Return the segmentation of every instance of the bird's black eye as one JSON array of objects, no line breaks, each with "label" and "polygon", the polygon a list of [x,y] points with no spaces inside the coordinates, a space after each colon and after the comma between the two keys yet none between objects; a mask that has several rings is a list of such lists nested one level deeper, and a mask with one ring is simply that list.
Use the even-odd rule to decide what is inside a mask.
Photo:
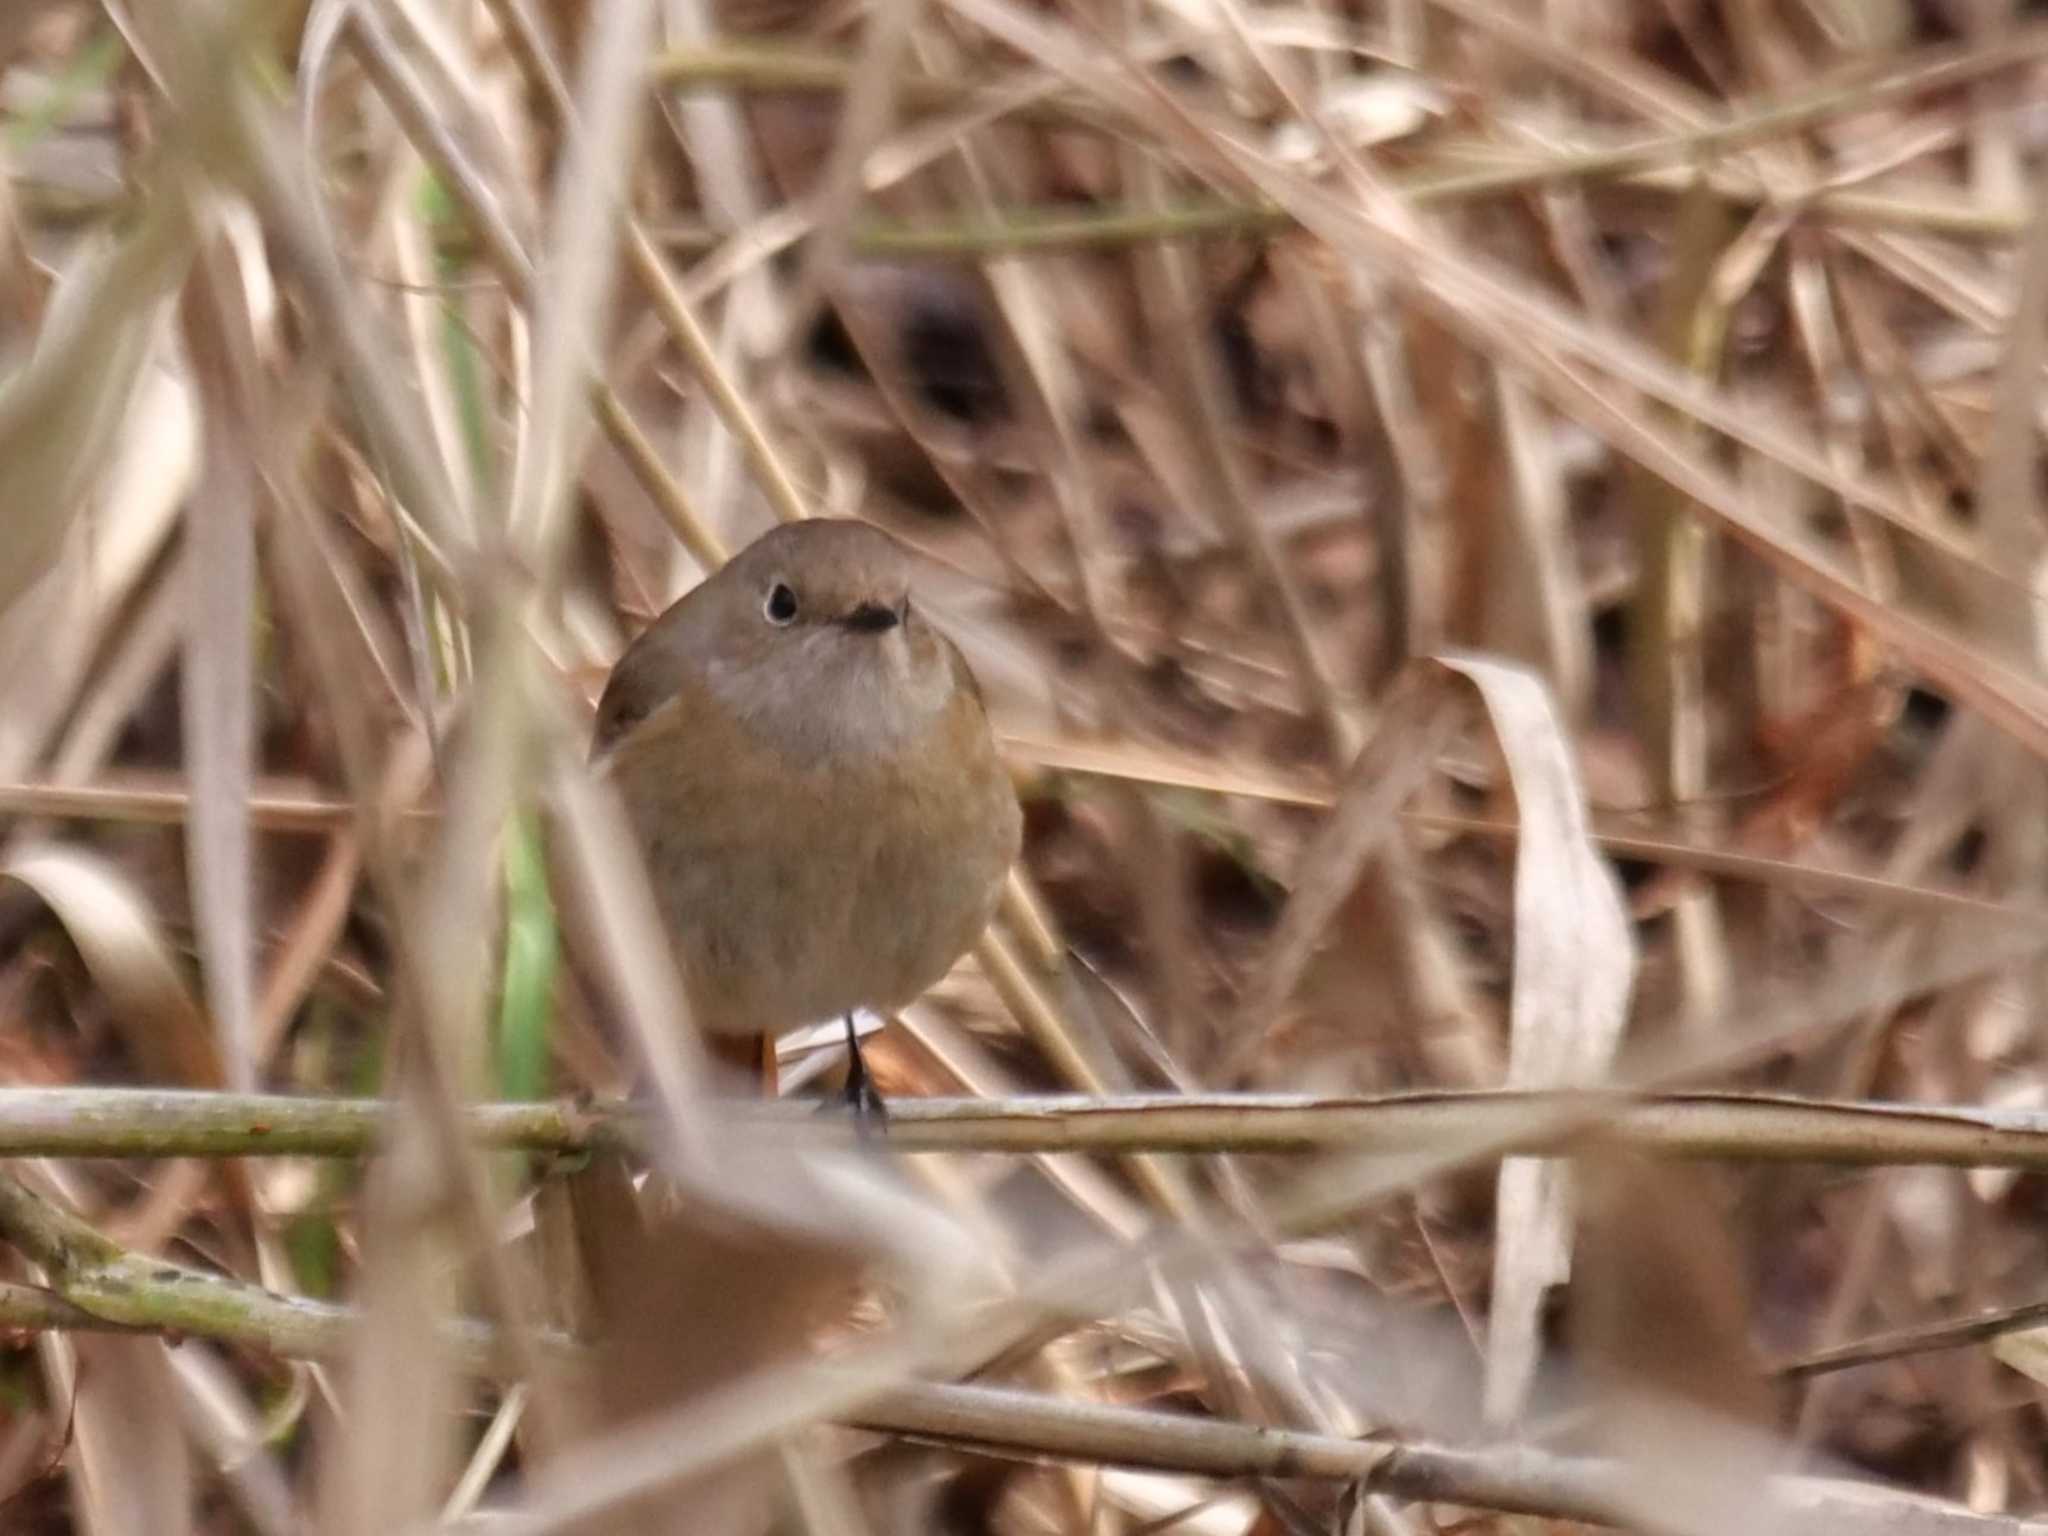
[{"label": "bird's black eye", "polygon": [[798,601],[794,590],[786,583],[778,581],[769,588],[764,604],[764,615],[772,624],[783,626],[793,622],[798,613]]}]

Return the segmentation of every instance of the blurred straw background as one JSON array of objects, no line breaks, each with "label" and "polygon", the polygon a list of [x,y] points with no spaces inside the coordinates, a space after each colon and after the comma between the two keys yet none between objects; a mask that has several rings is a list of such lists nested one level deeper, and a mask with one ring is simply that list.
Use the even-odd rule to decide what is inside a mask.
[{"label": "blurred straw background", "polygon": [[[2015,0],[1398,0],[1374,3],[667,0],[18,0],[0,9],[0,1318],[0,1530],[28,1533],[754,1532],[1269,1536],[1559,1530],[2025,1532],[2048,1506],[2048,755],[2041,382],[2048,336],[2048,21]],[[583,763],[591,697],[637,628],[775,518],[867,516],[919,553],[921,598],[975,664],[1027,809],[1026,857],[991,935],[928,997],[866,1038],[894,1119],[881,1137],[812,1111],[842,1068],[835,1026],[782,1041],[785,1105],[741,1101],[699,1061],[631,845]]]}]

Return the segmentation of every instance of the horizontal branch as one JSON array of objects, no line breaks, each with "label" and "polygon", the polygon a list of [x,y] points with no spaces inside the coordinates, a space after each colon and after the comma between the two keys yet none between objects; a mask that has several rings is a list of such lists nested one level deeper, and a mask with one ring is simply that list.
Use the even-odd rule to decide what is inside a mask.
[{"label": "horizontal branch", "polygon": [[[912,1383],[891,1388],[850,1417],[862,1427],[1006,1455],[1055,1458],[1224,1478],[1261,1476],[1353,1482],[1403,1498],[1607,1524],[1623,1522],[1641,1503],[1641,1484],[1624,1464],[1509,1447],[1462,1448],[1415,1442],[1354,1440],[1194,1416],[1059,1399],[1047,1395],[992,1387]],[[1779,1507],[1843,1532],[1892,1530],[1893,1510],[1882,1489],[1847,1491],[1820,1480],[1787,1476],[1774,1481],[1772,1492]],[[282,1357],[332,1358],[340,1352],[355,1314],[300,1298],[275,1297],[277,1316],[294,1315],[272,1342]],[[138,1329],[114,1323],[31,1286],[0,1284],[0,1329]],[[2048,1536],[2048,1527],[1915,1502],[1916,1529],[1942,1536]],[[249,1328],[227,1330],[195,1310],[180,1322],[162,1321],[155,1331],[261,1345]],[[452,1328],[473,1366],[490,1354],[488,1330],[463,1322]],[[176,1287],[164,1285],[154,1303],[147,1293],[139,1300],[173,1318],[185,1304]]]},{"label": "horizontal branch", "polygon": [[[354,1317],[348,1309],[312,1298],[279,1293],[231,1276],[124,1249],[81,1218],[12,1177],[0,1174],[0,1239],[43,1270],[49,1288],[0,1282],[0,1328],[141,1332],[206,1338],[258,1349],[283,1358],[328,1358],[341,1353]],[[475,1370],[489,1369],[494,1335],[488,1326],[456,1319],[448,1324],[449,1347]]]},{"label": "horizontal branch", "polygon": [[[1450,1447],[1425,1443],[1351,1439],[978,1386],[915,1384],[896,1388],[853,1417],[866,1427],[1007,1454],[1041,1456],[1223,1477],[1335,1479],[1419,1502],[1438,1502],[1604,1525],[1637,1525],[1652,1511],[1661,1480],[1618,1461],[1557,1455],[1516,1446]],[[1845,1533],[1911,1530],[1933,1536],[2048,1536],[2048,1525],[1971,1511],[1883,1488],[1788,1475],[1769,1480],[1768,1508],[1797,1520],[1796,1528]]]},{"label": "horizontal branch", "polygon": [[[187,1090],[70,1088],[0,1088],[0,1157],[40,1156],[103,1157],[361,1156],[376,1150],[392,1105],[377,1099],[222,1093]],[[479,1147],[573,1154],[629,1141],[636,1114],[626,1105],[592,1109],[560,1101],[472,1105],[464,1111],[470,1137]]]},{"label": "horizontal branch", "polygon": [[[995,1099],[893,1099],[884,1144],[897,1151],[1251,1153],[1297,1153],[1329,1150],[1411,1152],[1447,1137],[1494,1141],[1511,1152],[1550,1151],[1573,1145],[1618,1145],[1664,1157],[1719,1160],[2048,1169],[2048,1113],[1978,1107],[1829,1102],[1778,1096],[1701,1093],[1646,1095],[1625,1099],[1606,1117],[1573,1116],[1574,1130],[1559,1136],[1555,1110],[1588,1106],[1587,1096],[1470,1091],[1354,1097],[1258,1094],[1054,1096]],[[0,1156],[136,1157],[357,1156],[374,1151],[390,1107],[380,1101],[142,1089],[0,1088]],[[633,1143],[640,1120],[632,1106],[540,1102],[472,1105],[466,1112],[470,1135],[480,1146],[568,1154]],[[828,1141],[853,1135],[845,1120],[817,1116],[809,1106],[719,1103],[706,1108],[737,1127],[762,1126]]]}]

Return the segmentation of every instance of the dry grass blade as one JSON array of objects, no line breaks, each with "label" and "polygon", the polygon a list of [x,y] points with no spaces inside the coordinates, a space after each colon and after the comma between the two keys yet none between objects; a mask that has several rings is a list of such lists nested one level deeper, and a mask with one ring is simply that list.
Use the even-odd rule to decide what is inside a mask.
[{"label": "dry grass blade", "polygon": [[166,1345],[151,1339],[82,1335],[76,1339],[73,1476],[81,1508],[82,1528],[93,1536],[179,1536],[194,1530],[194,1472]]},{"label": "dry grass blade", "polygon": [[180,1350],[169,1360],[178,1390],[181,1418],[203,1460],[220,1469],[235,1505],[256,1536],[292,1536],[297,1529],[295,1503],[281,1465],[264,1446],[264,1426],[249,1399],[247,1390],[222,1359],[196,1351]]},{"label": "dry grass blade", "polygon": [[628,231],[628,255],[640,280],[669,334],[704,387],[721,420],[738,441],[776,516],[788,522],[810,515],[807,501],[747,398],[722,362],[667,264],[643,228],[637,225]]},{"label": "dry grass blade", "polygon": [[247,294],[235,248],[223,232],[204,248],[185,299],[185,339],[205,420],[205,467],[191,513],[187,562],[188,622],[181,680],[192,802],[187,841],[205,986],[219,1033],[228,1086],[246,1090],[257,1081],[254,1055],[252,841],[247,811],[254,749],[255,471],[249,446],[258,439],[249,408],[258,390]]},{"label": "dry grass blade", "polygon": [[540,556],[544,590],[563,544],[566,511],[588,427],[588,381],[608,323],[621,221],[627,210],[624,168],[632,163],[643,116],[636,86],[651,30],[651,0],[612,0],[599,8],[585,51],[577,114],[565,124],[568,142],[554,192],[548,245],[536,272],[537,320],[532,401],[512,496],[511,531]]},{"label": "dry grass blade", "polygon": [[371,1181],[368,1233],[373,1235],[348,1357],[341,1405],[350,1433],[330,1438],[322,1472],[322,1536],[372,1536],[405,1528],[438,1510],[455,1458],[455,1366],[439,1321],[450,1312],[444,1227],[437,1217],[449,1207],[448,1175],[428,1127],[436,1107],[416,1102]]},{"label": "dry grass blade", "polygon": [[[469,733],[447,775],[450,810],[430,859],[400,908],[408,924],[401,977],[414,1006],[406,1018],[411,1049],[399,1058],[395,1077],[430,1135],[417,1167],[391,1193],[402,1232],[427,1210],[410,1202],[431,1198],[433,1209],[454,1216],[454,1232],[476,1267],[490,1313],[507,1324],[508,1368],[515,1376],[533,1373],[530,1329],[539,1315],[529,1273],[503,1249],[498,1237],[501,1216],[479,1160],[460,1133],[460,1112],[470,1084],[480,1080],[497,913],[498,857],[514,807],[528,788],[522,772],[547,743],[536,743],[525,638],[500,619],[482,636]],[[427,1497],[438,1503],[443,1485],[431,1483]]]},{"label": "dry grass blade", "polygon": [[[36,0],[0,24],[0,505],[0,1152],[20,1165],[0,1182],[0,1403],[8,1529],[764,1529],[882,1531],[1508,1531],[1536,1516],[1685,1532],[1756,1527],[2036,1536],[2048,1451],[1994,1347],[2032,1371],[2048,1096],[2038,1029],[2048,929],[2048,696],[2039,638],[2048,171],[2030,104],[2048,78],[2048,25],[1961,0],[1630,5],[1403,0],[1345,11],[1143,0],[1104,10],[1000,0],[506,0],[299,5]],[[888,1131],[812,1112],[843,1058],[831,1022],[782,1035],[781,1103],[716,1095],[633,840],[582,751],[602,662],[761,519],[865,517],[917,551],[916,605],[965,645],[1024,804],[1023,852],[991,938],[867,1041]],[[54,1478],[78,1332],[170,1355],[171,1381],[87,1360],[72,1481]],[[1763,1433],[1752,1350],[1789,1362],[1789,1445]],[[1576,1237],[1554,1171],[1566,1159],[1589,1199]],[[882,872],[861,915],[914,909]],[[1611,1064],[1632,1002],[1640,1054]]]},{"label": "dry grass blade", "polygon": [[[1000,932],[990,930],[975,946],[975,957],[1024,1033],[1045,1056],[1063,1085],[1099,1095],[1107,1088],[1101,1070],[1115,1066],[1093,1032],[1082,1027],[1071,1010],[1063,1010],[1021,963],[1013,948]],[[1127,1172],[1155,1210],[1186,1220],[1194,1218],[1193,1196],[1178,1171],[1145,1156],[1128,1159]]]},{"label": "dry grass blade", "polygon": [[[968,1102],[981,1102],[1016,1092],[1016,1079],[962,1029],[923,1007],[914,1007],[901,1016],[905,1031],[932,1060],[948,1088],[975,1096]],[[1106,1172],[1085,1158],[1053,1155],[1038,1158],[1038,1166],[1049,1181],[1102,1231],[1126,1241],[1135,1240],[1146,1228],[1148,1216],[1137,1200]]]},{"label": "dry grass blade", "polygon": [[[2029,905],[1991,900],[1953,887],[1930,886],[1813,861],[1770,857],[1708,842],[1679,827],[1645,827],[1639,816],[1610,812],[1594,815],[1590,836],[1610,856],[1791,889],[1815,896],[1856,896],[1899,905],[1937,907],[2032,923],[2046,914]],[[1316,778],[1280,776],[1258,766],[1191,759],[1152,750],[1007,735],[1002,738],[1005,751],[1015,759],[1054,770],[1322,810],[1333,805],[1333,796]],[[1412,809],[1398,813],[1415,827],[1434,832],[1464,833],[1511,841],[1519,834],[1515,821],[1501,818]],[[52,813],[94,814],[93,790],[53,790],[31,795],[22,787],[21,800],[50,807]],[[0,807],[8,803],[11,788],[0,784]]]},{"label": "dry grass blade", "polygon": [[662,928],[642,858],[634,847],[623,812],[611,787],[592,779],[579,755],[563,752],[553,764],[547,789],[562,832],[560,854],[567,879],[577,899],[572,910],[587,911],[597,951],[614,985],[642,1067],[662,1113],[662,1133],[671,1163],[686,1167],[705,1167],[707,1155],[700,1116],[693,1112],[705,1067],[703,1049],[694,1030],[674,1027],[691,1016]]},{"label": "dry grass blade", "polygon": [[[50,772],[60,779],[89,773],[104,755],[152,673],[175,646],[175,593],[157,577],[156,564],[197,470],[198,434],[193,398],[185,381],[165,367],[144,368],[136,401],[113,442],[96,515],[74,526],[60,559],[0,615],[0,764],[15,775],[27,772],[57,745]],[[105,686],[74,711],[78,691],[95,657],[139,599],[140,607],[107,669]]]},{"label": "dry grass blade", "polygon": [[789,313],[794,325],[809,325],[818,304],[834,288],[845,260],[850,224],[861,200],[864,164],[876,143],[889,129],[895,113],[895,99],[911,56],[912,38],[926,0],[879,0],[871,24],[865,29],[862,55],[855,61],[850,88],[814,204],[818,236],[808,244]]},{"label": "dry grass blade", "polygon": [[1250,182],[1313,233],[1373,268],[1401,275],[1471,346],[1521,367],[1534,386],[1628,455],[1687,495],[1775,569],[1874,632],[1958,697],[1982,709],[2037,752],[2048,753],[2048,690],[2001,658],[1985,655],[1934,620],[1881,601],[1798,530],[1763,525],[1733,485],[1702,456],[1643,419],[1625,390],[1637,391],[1816,482],[1924,543],[1930,537],[1893,495],[1874,483],[1845,480],[1835,468],[1756,409],[1732,403],[1629,339],[1579,318],[1508,270],[1419,232],[1403,206],[1384,188],[1362,214],[1358,202],[1283,172],[1232,137],[1209,129],[1124,76],[1074,38],[998,0],[953,0],[955,10],[990,32],[1155,126],[1203,162]]},{"label": "dry grass blade", "polygon": [[4,611],[51,565],[69,527],[104,468],[160,329],[162,309],[190,253],[189,216],[180,197],[173,194],[154,201],[147,216],[122,239],[87,249],[57,286],[33,357],[0,388],[0,461],[7,465],[0,517],[9,531],[6,553],[0,557],[0,611]]},{"label": "dry grass blade", "polygon": [[[1681,807],[1698,804],[1707,790],[1706,616],[1710,613],[1710,529],[1687,508],[1683,496],[1638,466],[1627,480],[1634,501],[1638,578],[1630,625],[1630,672],[1649,752],[1653,791],[1660,804]],[[1705,378],[1719,377],[1733,296],[1725,292],[1724,273],[1737,263],[1745,236],[1732,215],[1702,183],[1682,203],[1674,230],[1674,269],[1658,295],[1657,342],[1673,359]],[[1717,1014],[1727,995],[1727,964],[1719,911],[1710,888],[1679,894],[1674,915],[1685,1016],[1695,1020]]]},{"label": "dry grass blade", "polygon": [[466,550],[468,521],[459,510],[452,479],[432,449],[403,381],[396,375],[389,358],[399,354],[337,250],[329,226],[311,195],[307,150],[283,114],[258,97],[239,51],[206,28],[166,49],[167,87],[176,100],[206,102],[218,115],[218,136],[205,141],[224,180],[244,186],[333,351],[367,438],[398,502],[420,533],[421,552],[439,587],[453,591],[453,562]]},{"label": "dry grass blade", "polygon": [[[1456,725],[1456,712],[1438,680],[1418,667],[1385,700],[1372,734],[1350,765],[1343,788],[1320,834],[1305,853],[1288,901],[1239,1017],[1247,1039],[1272,1026],[1274,1015],[1286,1003],[1337,908],[1356,883],[1375,846],[1396,827],[1395,813],[1428,771]],[[1239,1059],[1248,1054],[1248,1046],[1239,1045]]]},{"label": "dry grass blade", "polygon": [[71,848],[47,847],[22,851],[0,864],[0,877],[29,888],[58,918],[113,1008],[126,1045],[141,1071],[156,1082],[218,1087],[224,1076],[215,1035],[182,975],[158,919],[143,898],[114,866],[91,854]]},{"label": "dry grass blade", "polygon": [[[1996,383],[1997,405],[1978,489],[1986,556],[1996,571],[2028,570],[2040,554],[2039,495],[2032,474],[2038,443],[2035,410],[2048,324],[2048,176],[2044,176],[2034,191],[2034,220],[2024,248],[2017,300],[2009,319],[2010,338]],[[2019,592],[1985,590],[1980,597],[1991,624],[2008,633],[2000,637],[2014,653],[2037,653],[2041,623],[2038,607],[2018,602]]]},{"label": "dry grass blade", "polygon": [[[1478,659],[1446,658],[1443,663],[1479,689],[1505,759],[1521,815],[1515,878],[1515,949],[1509,1065],[1509,1082],[1517,1087],[1590,1085],[1602,1079],[1622,1038],[1635,965],[1634,940],[1614,877],[1589,840],[1583,795],[1568,744],[1542,685],[1526,672]],[[1498,1196],[1496,1256],[1488,1351],[1487,1409],[1497,1423],[1519,1413],[1532,1380],[1539,1351],[1538,1326],[1544,1289],[1565,1279],[1570,1271],[1571,1205],[1567,1168],[1557,1163],[1515,1159],[1502,1167]]]},{"label": "dry grass blade", "polygon": [[1592,661],[1585,638],[1584,599],[1575,576],[1563,563],[1568,502],[1554,432],[1521,383],[1510,371],[1495,369],[1493,386],[1510,483],[1492,552],[1497,578],[1490,586],[1496,601],[1487,605],[1486,648],[1526,662],[1551,681],[1567,720],[1581,719],[1592,697]]},{"label": "dry grass blade", "polygon": [[[1161,242],[1150,252],[1144,290],[1153,306],[1152,323],[1171,361],[1172,400],[1186,420],[1192,477],[1214,521],[1226,530],[1260,578],[1266,600],[1276,610],[1287,644],[1301,704],[1320,721],[1334,759],[1347,758],[1358,744],[1358,733],[1339,696],[1330,664],[1322,652],[1298,579],[1254,509],[1249,478],[1234,442],[1237,432],[1227,403],[1222,369],[1199,341],[1201,330],[1195,316],[1195,277],[1190,253],[1173,242]],[[1141,169],[1147,190],[1158,188],[1157,175]]]},{"label": "dry grass blade", "polygon": [[[1139,1244],[1099,1247],[1041,1268],[1017,1294],[993,1303],[953,1309],[865,1340],[820,1359],[755,1373],[677,1410],[666,1410],[614,1435],[564,1468],[563,1487],[531,1500],[501,1528],[511,1536],[542,1536],[733,1459],[808,1421],[848,1415],[914,1371],[992,1357],[1008,1342],[1027,1335],[1049,1318],[1098,1314],[1127,1294],[1147,1263],[1173,1270],[1208,1260],[1255,1235],[1240,1225],[1221,1223],[1201,1232],[1163,1230]],[[1260,1236],[1317,1229],[1361,1207],[1498,1151],[1500,1137],[1459,1135],[1388,1158],[1343,1159],[1304,1177],[1270,1202]],[[1598,1122],[1598,1110],[1573,1107],[1514,1116],[1506,1134],[1530,1135]]]}]

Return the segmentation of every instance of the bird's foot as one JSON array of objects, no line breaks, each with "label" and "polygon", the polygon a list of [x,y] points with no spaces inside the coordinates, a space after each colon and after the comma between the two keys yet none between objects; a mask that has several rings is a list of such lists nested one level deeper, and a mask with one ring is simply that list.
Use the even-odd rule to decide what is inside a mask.
[{"label": "bird's foot", "polygon": [[875,1085],[862,1053],[852,1016],[848,1015],[845,1022],[849,1059],[844,1085],[837,1098],[826,1102],[821,1108],[844,1109],[852,1114],[858,1135],[864,1136],[886,1131],[888,1119],[886,1102]]}]

